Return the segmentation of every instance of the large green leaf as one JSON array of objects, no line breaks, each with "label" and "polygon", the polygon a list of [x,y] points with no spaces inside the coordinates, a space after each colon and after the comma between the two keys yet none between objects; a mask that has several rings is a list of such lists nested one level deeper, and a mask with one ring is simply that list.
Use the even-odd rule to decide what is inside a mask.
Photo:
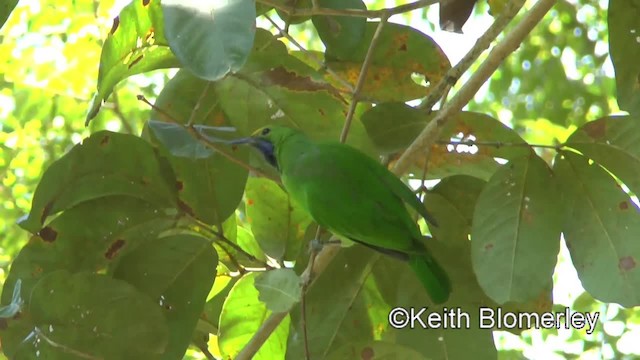
[{"label": "large green leaf", "polygon": [[48,216],[86,201],[103,197],[117,195],[125,195],[138,198],[159,206],[174,207],[176,198],[175,179],[165,160],[157,156],[153,148],[144,140],[135,136],[105,131],[101,131],[93,134],[51,165],[44,173],[35,192],[31,210],[28,217],[20,223],[23,228],[33,233],[38,232]]},{"label": "large green leaf", "polygon": [[[254,285],[255,273],[249,273],[241,278],[234,286],[225,300],[220,318],[220,327],[218,339],[218,344],[221,352],[225,358],[235,358],[239,352],[248,342],[263,322],[271,313],[258,298],[259,294]],[[252,359],[260,360],[283,359],[289,331],[290,316],[286,316]]]},{"label": "large green leaf", "polygon": [[292,261],[296,259],[302,247],[305,231],[311,222],[309,215],[297,205],[292,204],[287,193],[276,184],[268,179],[251,177],[248,181],[246,191],[246,213],[248,222],[257,242],[267,255],[279,261],[283,260]]},{"label": "large green leaf", "polygon": [[604,167],[616,176],[636,194],[640,194],[640,118],[633,116],[610,116],[589,122],[574,132],[568,139],[565,145],[578,150]]},{"label": "large green leaf", "polygon": [[[379,255],[359,245],[355,245],[341,250],[314,282],[305,295],[306,307],[306,322],[309,351],[311,358],[324,358],[334,347],[337,336],[345,324],[345,320],[356,300],[365,281],[371,270],[372,263]],[[301,327],[302,322],[294,322],[287,346],[287,359],[299,359],[304,358],[304,342],[303,331]],[[299,314],[301,309],[299,304],[292,310],[291,314]],[[360,323],[362,332],[371,331],[364,324]],[[359,333],[351,333],[351,339],[361,338]]]},{"label": "large green leaf", "polygon": [[[428,165],[428,178],[442,178],[453,175],[462,174],[469,175],[483,179],[487,179],[500,167],[494,158],[511,159],[528,154],[527,146],[507,146],[511,144],[524,145],[524,140],[514,131],[496,119],[481,113],[469,112],[461,112],[447,123],[441,133],[437,143],[431,149]],[[378,150],[384,153],[395,153],[406,149],[415,139],[437,112],[428,115],[423,111],[398,102],[381,103],[362,114],[362,120],[367,132]],[[411,173],[421,174],[427,160],[422,156],[417,158]],[[463,142],[478,143],[482,145],[468,145]],[[391,156],[392,164],[399,155]],[[454,143],[464,143],[459,145]]]},{"label": "large green leaf", "polygon": [[640,113],[640,90],[638,85],[640,81],[640,64],[637,60],[640,56],[639,35],[638,30],[640,26],[640,0],[610,0],[609,5],[608,14],[609,46],[611,58],[614,67],[617,87],[617,98],[620,108],[634,114]]},{"label": "large green leaf", "polygon": [[[437,84],[450,67],[450,62],[437,44],[427,35],[411,27],[393,23],[387,23],[384,27],[372,56],[370,68],[360,96],[365,99],[375,102],[392,101],[406,101],[423,97],[429,93],[431,87],[416,82],[413,78],[416,75],[424,76],[429,85]],[[337,53],[332,52],[332,48],[328,47],[325,57],[328,66],[339,74],[350,83],[355,86],[363,62],[379,22],[368,22],[360,44],[352,51],[347,52],[340,48],[341,52]]]},{"label": "large green leaf", "polygon": [[207,296],[213,284],[216,275],[217,255],[208,239],[192,235],[174,235],[147,242],[131,253],[123,257],[119,262],[113,273],[114,277],[128,282],[139,289],[157,302],[161,308],[169,326],[169,340],[163,358],[168,360],[182,358],[190,342],[198,320],[203,310]]},{"label": "large green leaf", "polygon": [[253,0],[217,0],[184,2],[179,0],[163,0],[162,5],[165,21],[165,31],[167,39],[171,48],[184,67],[200,78],[213,81],[220,79],[230,72],[236,72],[243,66],[253,45],[255,29],[256,6]]},{"label": "large green leaf", "polygon": [[102,104],[109,96],[118,82],[132,75],[163,68],[177,67],[181,65],[171,51],[164,33],[164,23],[162,11],[159,1],[131,1],[113,21],[113,25],[103,45],[100,62],[97,88],[90,105],[86,118],[87,122],[96,116]]},{"label": "large green leaf", "polygon": [[[30,292],[35,283],[43,276],[52,271],[64,269],[74,272],[79,271],[94,271],[103,269],[111,263],[118,260],[121,256],[135,249],[142,243],[156,238],[159,233],[173,226],[178,214],[174,211],[166,212],[162,207],[154,206],[139,199],[122,196],[112,196],[84,202],[64,212],[39,231],[15,258],[4,286],[8,290],[18,279],[22,280],[25,293]],[[10,291],[3,291],[2,303],[7,304]]]},{"label": "large green leaf", "polygon": [[255,286],[260,293],[259,297],[266,305],[268,309],[274,312],[285,312],[292,308],[294,304],[300,301],[301,297],[301,281],[297,274],[292,269],[284,268],[264,272],[258,275],[255,280]]},{"label": "large green leaf", "polygon": [[[257,32],[253,51],[243,69],[235,76],[228,77],[214,85],[219,105],[234,126],[247,135],[259,127],[273,123],[299,128],[316,140],[338,140],[343,127],[348,108],[348,102],[337,89],[325,81],[320,73],[293,56],[289,55],[284,44],[265,31]],[[371,154],[372,146],[361,123],[357,119],[352,124],[347,143]]]},{"label": "large green leaf", "polygon": [[561,209],[556,181],[546,163],[531,150],[529,156],[515,159],[506,164],[493,175],[478,198],[475,209],[471,237],[473,266],[479,282],[486,293],[499,304],[511,301],[528,301],[533,299],[552,284],[552,278],[559,250],[561,226]]},{"label": "large green leaf", "polygon": [[566,152],[559,155],[556,159],[554,167],[563,191],[564,217],[563,231],[573,262],[583,286],[593,297],[605,302],[615,302],[627,307],[640,305],[640,272],[637,263],[640,258],[640,244],[637,240],[640,229],[640,210],[637,206],[608,173],[597,164],[589,164],[588,159],[573,153]]},{"label": "large green leaf", "polygon": [[[148,126],[156,140],[160,145],[162,153],[167,157],[173,168],[176,177],[178,193],[181,208],[205,222],[212,225],[218,225],[232,215],[241,201],[248,175],[248,170],[216,151],[205,146],[181,125],[156,121],[149,121]],[[232,156],[242,162],[247,163],[249,156],[248,148],[241,148],[234,152]],[[224,137],[228,138],[233,135],[225,134]],[[232,152],[227,149],[222,151]]]},{"label": "large green leaf", "polygon": [[43,278],[30,293],[28,307],[19,318],[9,323],[9,327],[2,331],[3,349],[9,358],[28,359],[58,359],[63,360],[89,358],[122,359],[128,358],[151,359],[159,359],[167,344],[168,332],[166,323],[157,303],[125,282],[113,279],[103,275],[84,273],[72,274],[66,271],[56,271]]},{"label": "large green leaf", "polygon": [[[329,16],[317,15],[311,19],[322,41],[325,45],[328,52],[340,57],[346,57],[357,48],[361,45],[366,28],[366,18],[361,17]],[[366,4],[361,0],[317,0],[318,6],[325,8],[335,9],[339,10],[344,9],[353,9],[366,10]]]}]

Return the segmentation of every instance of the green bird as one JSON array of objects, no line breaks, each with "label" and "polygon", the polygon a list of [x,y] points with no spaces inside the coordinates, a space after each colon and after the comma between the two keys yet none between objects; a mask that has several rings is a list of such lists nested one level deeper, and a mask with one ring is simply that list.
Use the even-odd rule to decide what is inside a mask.
[{"label": "green bird", "polygon": [[424,238],[405,205],[412,207],[431,224],[435,225],[434,220],[416,196],[401,180],[372,158],[352,147],[338,142],[314,142],[298,130],[278,125],[262,127],[249,137],[231,141],[232,144],[251,144],[260,151],[268,163],[278,170],[284,187],[295,203],[304,209],[321,226],[340,236],[361,244],[382,253],[407,262],[414,271],[434,303],[443,303],[448,299],[451,289],[449,278],[443,269],[429,253],[422,242]]}]

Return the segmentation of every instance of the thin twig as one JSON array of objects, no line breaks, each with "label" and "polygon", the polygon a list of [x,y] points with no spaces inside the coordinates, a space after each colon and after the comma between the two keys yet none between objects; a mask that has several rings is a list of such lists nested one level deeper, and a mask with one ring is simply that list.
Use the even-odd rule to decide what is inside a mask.
[{"label": "thin twig", "polygon": [[[428,151],[436,140],[442,128],[450,116],[460,111],[473,97],[479,89],[500,65],[505,57],[517,49],[523,40],[554,4],[557,0],[539,0],[537,4],[532,7],[523,18],[490,53],[487,58],[473,74],[468,81],[448,103],[448,104],[439,111],[432,121],[428,123],[421,133],[401,156],[395,164],[393,170],[397,174],[402,174],[406,172],[415,157],[422,151]],[[523,0],[511,0],[520,2]]]},{"label": "thin twig", "polygon": [[483,35],[479,37],[475,44],[455,66],[451,68],[432,90],[422,103],[417,107],[429,111],[448,89],[456,83],[460,78],[479,57],[492,43],[516,15],[524,4],[524,0],[510,1],[497,19],[492,24]]},{"label": "thin twig", "polygon": [[560,152],[563,146],[562,144],[556,145],[532,144],[525,142],[510,142],[488,141],[487,142],[481,141],[468,140],[458,141],[453,141],[439,140],[434,143],[441,145],[451,145],[458,146],[456,145],[477,146],[489,146],[498,148],[503,147],[519,147],[542,148],[552,149]]},{"label": "thin twig", "polygon": [[388,16],[384,15],[381,19],[372,38],[361,68],[357,83],[352,95],[352,99],[340,137],[340,142],[345,142],[348,135],[357,104],[359,100],[359,96],[365,82],[367,73],[372,61],[374,52],[383,29],[388,20]]},{"label": "thin twig", "polygon": [[287,14],[298,16],[328,15],[331,16],[343,16],[375,18],[389,17],[396,14],[405,13],[437,3],[439,0],[421,0],[391,8],[375,10],[347,9],[343,9],[321,8],[312,0],[312,8],[297,9],[293,7],[284,5],[283,2],[275,0],[257,0],[257,2],[273,7]]},{"label": "thin twig", "polygon": [[163,110],[150,103],[143,95],[138,95],[137,98],[165,117],[165,119],[176,125],[184,127],[191,135],[206,146],[219,153],[229,160],[250,171],[262,177],[268,178],[280,184],[280,179],[273,177],[250,165],[236,158],[229,154],[216,144],[204,136],[193,126],[187,126],[179,122]]},{"label": "thin twig", "polygon": [[301,51],[305,53],[309,59],[313,61],[320,69],[326,71],[330,75],[344,87],[349,91],[353,93],[354,89],[353,86],[346,80],[330,68],[324,64],[322,60],[318,59],[314,54],[306,49],[298,42],[287,32],[280,28],[277,24],[272,18],[265,14],[264,16],[280,34],[290,42],[297,48]]},{"label": "thin twig", "polygon": [[129,122],[126,116],[122,111],[121,106],[120,108],[119,98],[115,90],[112,95],[112,107],[109,109],[112,110],[116,116],[120,121],[128,134],[134,134],[134,130],[132,126]]},{"label": "thin twig", "polygon": [[186,125],[188,127],[192,127],[195,119],[195,115],[196,115],[200,107],[201,103],[206,95],[209,89],[211,82],[207,81],[206,84],[192,110],[188,121]]}]

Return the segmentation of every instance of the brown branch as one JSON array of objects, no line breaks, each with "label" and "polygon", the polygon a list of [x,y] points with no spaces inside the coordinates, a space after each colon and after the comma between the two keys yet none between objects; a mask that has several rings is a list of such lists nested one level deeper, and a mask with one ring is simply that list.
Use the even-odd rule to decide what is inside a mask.
[{"label": "brown branch", "polygon": [[[473,74],[469,80],[447,104],[438,113],[426,126],[421,133],[401,156],[394,166],[393,171],[397,174],[404,174],[418,153],[428,151],[435,142],[442,128],[450,117],[461,110],[473,97],[479,89],[489,78],[507,56],[517,49],[522,41],[555,3],[555,0],[540,0],[527,13],[511,32],[507,33],[502,41],[494,47],[487,58]],[[524,0],[510,0],[516,3]]]},{"label": "brown branch", "polygon": [[318,15],[341,16],[363,17],[370,18],[378,18],[389,17],[398,14],[408,12],[435,4],[439,0],[421,0],[391,8],[375,10],[347,9],[342,9],[322,8],[317,5],[317,1],[312,1],[312,7],[299,9],[291,6],[284,5],[283,2],[275,0],[256,0],[260,3],[277,9],[288,15],[295,16],[309,16]]},{"label": "brown branch", "polygon": [[380,38],[383,29],[388,20],[388,16],[384,15],[381,19],[373,36],[362,65],[356,85],[352,95],[352,99],[340,137],[340,142],[344,143],[348,135],[357,104],[359,101],[359,96],[365,82],[367,73],[372,61],[375,48]]}]

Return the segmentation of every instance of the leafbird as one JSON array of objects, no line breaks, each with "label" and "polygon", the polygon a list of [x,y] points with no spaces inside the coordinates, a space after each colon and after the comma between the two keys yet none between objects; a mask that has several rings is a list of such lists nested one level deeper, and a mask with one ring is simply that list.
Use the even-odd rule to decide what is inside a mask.
[{"label": "leafbird", "polygon": [[407,205],[415,210],[434,227],[435,221],[414,193],[397,177],[377,161],[351,146],[337,142],[314,142],[299,130],[279,125],[271,125],[260,128],[249,137],[233,140],[232,144],[250,144],[261,152],[267,162],[279,172],[284,187],[294,202],[309,214],[318,224],[337,235],[408,263],[424,286],[432,301],[438,304],[447,301],[451,291],[451,285],[447,274],[426,249],[420,229],[408,210]]}]

